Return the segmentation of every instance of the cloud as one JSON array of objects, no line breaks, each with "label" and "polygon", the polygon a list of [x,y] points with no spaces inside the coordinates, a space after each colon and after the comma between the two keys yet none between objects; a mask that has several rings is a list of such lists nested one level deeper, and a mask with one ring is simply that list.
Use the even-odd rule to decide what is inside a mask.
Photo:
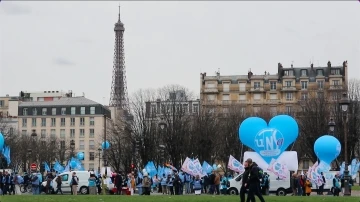
[{"label": "cloud", "polygon": [[1,9],[5,14],[10,15],[19,15],[30,14],[32,12],[30,8],[22,5],[16,4],[12,2],[2,2]]},{"label": "cloud", "polygon": [[63,58],[56,58],[55,57],[54,62],[56,65],[65,66],[70,66],[75,65],[75,63],[67,59]]}]

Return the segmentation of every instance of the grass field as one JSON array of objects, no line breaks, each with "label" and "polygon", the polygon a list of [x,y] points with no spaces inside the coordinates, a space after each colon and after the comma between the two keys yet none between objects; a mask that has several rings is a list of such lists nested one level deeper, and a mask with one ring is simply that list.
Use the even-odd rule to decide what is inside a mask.
[{"label": "grass field", "polygon": [[[117,202],[121,201],[128,202],[240,202],[239,196],[207,196],[209,195],[196,196],[192,195],[192,196],[151,196],[77,196],[75,197],[70,195],[60,196],[51,196],[47,195],[35,196],[30,195],[26,196],[1,196],[0,199],[1,202]],[[317,201],[334,202],[359,202],[359,197],[337,197],[327,196],[321,197],[317,196],[303,197],[296,197],[286,196],[284,197],[270,196],[265,198],[265,202],[313,202]],[[257,197],[255,201],[259,201]]]}]

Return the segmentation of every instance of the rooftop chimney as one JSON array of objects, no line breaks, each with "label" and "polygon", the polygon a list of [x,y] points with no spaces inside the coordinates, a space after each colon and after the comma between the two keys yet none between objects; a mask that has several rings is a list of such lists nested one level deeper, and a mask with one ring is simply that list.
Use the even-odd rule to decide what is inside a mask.
[{"label": "rooftop chimney", "polygon": [[251,78],[253,74],[251,71],[251,68],[248,72],[248,79],[252,79]]},{"label": "rooftop chimney", "polygon": [[311,68],[313,68],[313,63],[311,63]]},{"label": "rooftop chimney", "polygon": [[332,62],[328,61],[327,66],[329,69],[331,67],[331,63]]}]

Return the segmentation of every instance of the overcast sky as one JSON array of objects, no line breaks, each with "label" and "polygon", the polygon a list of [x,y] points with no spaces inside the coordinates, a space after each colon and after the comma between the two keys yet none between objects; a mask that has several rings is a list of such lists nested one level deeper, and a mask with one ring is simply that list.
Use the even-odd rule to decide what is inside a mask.
[{"label": "overcast sky", "polygon": [[[265,71],[276,74],[278,61],[289,67],[293,60],[294,66],[310,66],[311,59],[315,66],[325,66],[329,59],[333,65],[341,65],[344,60],[348,60],[349,74],[352,78],[360,78],[360,5],[359,1],[287,2],[170,2],[162,2],[121,2],[121,19],[125,26],[125,49],[127,82],[129,94],[141,88],[156,88],[169,84],[180,84],[199,94],[200,85],[200,72],[206,72],[211,76],[219,68],[222,75],[246,74],[250,67],[254,74],[261,74]],[[54,2],[11,2],[1,1],[0,6],[0,97],[8,94],[17,96],[20,91],[73,90],[77,96],[84,92],[85,96],[98,102],[107,104],[110,96],[114,43],[114,25],[118,17],[118,2]]]}]

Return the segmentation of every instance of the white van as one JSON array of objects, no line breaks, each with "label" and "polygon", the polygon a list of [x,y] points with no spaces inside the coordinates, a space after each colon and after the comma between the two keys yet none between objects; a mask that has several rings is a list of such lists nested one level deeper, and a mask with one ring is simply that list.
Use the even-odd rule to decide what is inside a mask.
[{"label": "white van", "polygon": [[[290,175],[287,179],[283,179],[283,180],[277,178],[274,174],[270,173],[268,173],[270,177],[269,176],[270,183],[269,192],[272,193],[276,193],[276,195],[280,196],[284,196],[288,193],[292,193],[292,190],[290,184]],[[237,195],[239,194],[242,182],[242,174],[237,176],[233,179],[229,180],[228,193],[228,194],[233,195]]]},{"label": "white van", "polygon": [[71,193],[71,189],[70,185],[72,178],[72,173],[75,172],[76,172],[77,177],[79,178],[78,187],[78,192],[82,194],[88,194],[88,180],[90,176],[90,172],[86,171],[68,171],[70,172],[65,172],[54,178],[53,181],[52,180],[54,190],[56,190],[57,185],[56,180],[59,177],[63,178],[62,179],[62,185],[61,187],[63,192],[66,193]]}]

